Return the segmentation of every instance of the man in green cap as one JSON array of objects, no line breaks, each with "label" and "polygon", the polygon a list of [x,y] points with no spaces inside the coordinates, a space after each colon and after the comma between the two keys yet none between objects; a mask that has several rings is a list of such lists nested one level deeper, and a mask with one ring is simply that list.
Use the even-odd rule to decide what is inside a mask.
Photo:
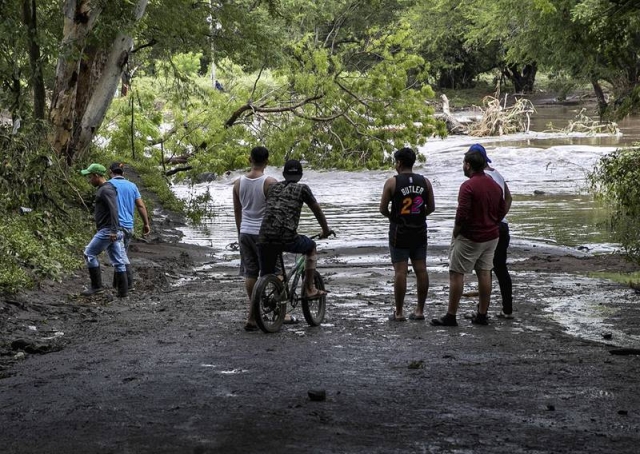
[{"label": "man in green cap", "polygon": [[123,244],[123,233],[119,223],[117,197],[117,192],[114,186],[105,179],[107,169],[100,164],[93,163],[88,168],[81,171],[83,175],[87,176],[91,185],[97,188],[95,199],[95,208],[94,215],[97,232],[85,248],[84,255],[89,271],[91,282],[91,287],[81,293],[86,297],[103,291],[101,272],[98,256],[102,251],[106,251],[115,270],[115,278],[118,297],[126,297],[128,290],[126,267],[129,263]]}]

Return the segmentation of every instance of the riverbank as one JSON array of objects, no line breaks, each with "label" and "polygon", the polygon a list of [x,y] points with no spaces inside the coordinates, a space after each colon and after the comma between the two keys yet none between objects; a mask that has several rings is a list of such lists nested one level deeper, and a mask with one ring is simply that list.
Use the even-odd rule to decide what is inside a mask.
[{"label": "riverbank", "polygon": [[[45,283],[40,290],[0,300],[2,319],[0,346],[0,444],[5,452],[150,452],[280,452],[294,448],[302,452],[480,452],[498,453],[541,452],[636,452],[640,436],[640,397],[636,394],[640,356],[612,354],[639,337],[640,310],[634,290],[585,276],[585,271],[634,269],[618,256],[568,256],[534,248],[514,248],[511,253],[517,319],[510,321],[491,317],[489,327],[472,326],[463,316],[476,302],[473,296],[463,299],[458,328],[434,328],[423,322],[390,323],[392,267],[368,261],[367,257],[381,253],[378,249],[323,246],[318,265],[331,289],[326,321],[319,329],[296,323],[273,335],[243,331],[247,299],[236,269],[211,249],[178,243],[136,242],[131,254],[137,277],[136,290],[124,301],[107,293],[89,300],[77,297],[87,279],[83,269],[61,283]],[[597,342],[568,333],[556,304],[565,300],[588,301],[597,295],[602,324]],[[442,264],[431,264],[427,317],[440,316],[446,308],[447,274]],[[325,390],[327,398],[321,402],[309,400],[309,390]],[[416,287],[410,277],[407,309],[411,309]],[[474,279],[467,277],[471,296]],[[106,283],[112,270],[104,269]]]}]

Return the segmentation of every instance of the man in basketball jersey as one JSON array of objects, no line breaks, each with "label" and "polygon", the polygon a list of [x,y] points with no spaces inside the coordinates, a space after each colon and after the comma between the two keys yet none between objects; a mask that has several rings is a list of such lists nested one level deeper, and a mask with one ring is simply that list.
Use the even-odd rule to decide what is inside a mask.
[{"label": "man in basketball jersey", "polygon": [[[389,319],[393,321],[405,321],[403,307],[407,284],[408,262],[410,258],[417,280],[417,294],[418,300],[416,308],[408,317],[412,320],[424,320],[424,308],[429,286],[429,279],[426,264],[427,242],[427,216],[435,210],[435,204],[432,186],[429,179],[412,171],[417,156],[411,148],[406,147],[394,152],[395,166],[398,174],[385,182],[380,204],[380,213],[390,219],[389,244],[391,259],[394,269],[394,289],[395,309]],[[391,202],[391,210],[388,209]]]}]

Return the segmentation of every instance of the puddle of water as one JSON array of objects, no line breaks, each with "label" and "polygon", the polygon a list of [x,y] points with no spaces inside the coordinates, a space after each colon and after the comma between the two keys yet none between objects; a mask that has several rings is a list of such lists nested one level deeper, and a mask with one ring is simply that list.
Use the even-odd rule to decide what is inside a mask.
[{"label": "puddle of water", "polygon": [[220,371],[219,373],[223,375],[232,375],[236,374],[247,373],[248,371],[249,370],[239,369],[234,369],[232,370],[228,370]]}]

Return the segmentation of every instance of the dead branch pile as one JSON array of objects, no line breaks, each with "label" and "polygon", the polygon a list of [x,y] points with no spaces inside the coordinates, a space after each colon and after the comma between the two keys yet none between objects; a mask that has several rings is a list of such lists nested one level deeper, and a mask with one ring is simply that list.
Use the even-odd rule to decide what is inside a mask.
[{"label": "dead branch pile", "polygon": [[550,131],[545,131],[547,132],[581,133],[594,134],[611,134],[616,135],[620,133],[618,126],[615,122],[601,122],[597,120],[594,120],[585,114],[586,109],[583,107],[573,120],[569,121],[568,126],[562,130],[554,129],[550,123]]},{"label": "dead branch pile", "polygon": [[474,136],[497,136],[520,132],[528,132],[530,125],[530,115],[535,112],[533,104],[528,99],[517,99],[513,105],[506,107],[507,95],[504,99],[504,105],[502,105],[499,99],[491,96],[488,96],[483,99],[484,108],[481,108],[483,115],[481,120],[477,123],[470,127],[469,135]]}]

